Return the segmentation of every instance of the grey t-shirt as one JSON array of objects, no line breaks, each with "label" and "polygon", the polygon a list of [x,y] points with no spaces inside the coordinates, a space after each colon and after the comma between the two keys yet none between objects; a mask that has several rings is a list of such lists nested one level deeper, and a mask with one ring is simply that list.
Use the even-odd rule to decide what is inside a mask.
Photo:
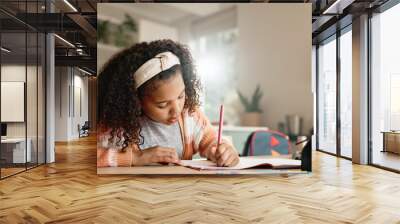
[{"label": "grey t-shirt", "polygon": [[158,146],[172,148],[174,148],[178,154],[179,158],[182,158],[183,145],[179,123],[177,122],[171,125],[162,124],[154,121],[145,116],[140,118],[141,130],[141,134],[144,140],[144,144],[139,145],[140,150],[144,150],[151,147]]}]

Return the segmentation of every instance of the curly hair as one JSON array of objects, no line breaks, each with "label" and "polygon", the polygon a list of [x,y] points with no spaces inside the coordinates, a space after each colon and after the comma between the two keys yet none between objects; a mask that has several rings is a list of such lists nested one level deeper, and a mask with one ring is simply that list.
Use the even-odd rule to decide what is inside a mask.
[{"label": "curly hair", "polygon": [[[98,77],[98,117],[99,131],[111,130],[110,134],[109,143],[115,139],[117,144],[121,146],[123,152],[129,144],[143,144],[143,136],[141,136],[141,127],[139,122],[139,118],[142,114],[142,109],[140,101],[141,97],[150,92],[157,80],[163,80],[167,79],[179,70],[181,72],[185,87],[185,92],[186,96],[184,108],[190,112],[194,111],[196,107],[200,105],[199,96],[201,89],[201,85],[196,73],[192,57],[187,47],[174,41],[165,39],[149,42],[144,42],[136,44],[122,51],[109,60],[103,68]],[[133,75],[138,68],[156,55],[169,50],[179,58],[180,64],[158,74],[136,90],[136,84]]]}]

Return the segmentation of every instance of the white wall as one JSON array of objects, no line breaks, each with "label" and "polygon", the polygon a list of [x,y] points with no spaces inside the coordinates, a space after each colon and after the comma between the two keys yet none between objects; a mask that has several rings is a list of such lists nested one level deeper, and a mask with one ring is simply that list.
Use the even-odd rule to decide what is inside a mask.
[{"label": "white wall", "polygon": [[[77,124],[83,125],[88,119],[88,78],[81,76],[82,74],[79,70],[69,67],[56,67],[56,77],[55,108],[55,127],[56,125],[55,141],[67,141],[79,138]],[[80,104],[82,108],[82,114],[80,114],[77,106],[75,106]],[[78,90],[80,89],[81,99],[81,103],[79,103]]]},{"label": "white wall", "polygon": [[[26,86],[26,97],[19,112],[24,114],[26,111],[26,121],[20,122],[7,122],[7,137],[12,138],[24,138],[26,136],[30,141],[31,153],[33,161],[36,161],[37,153],[39,154],[38,158],[40,163],[44,163],[44,146],[45,144],[44,139],[45,129],[44,104],[44,75],[42,72],[42,67],[19,65],[21,64],[3,64],[1,67],[1,81],[24,82]],[[6,111],[9,110],[13,110],[13,108],[7,107],[2,107],[1,110],[13,113],[17,113],[17,111]],[[7,95],[2,95],[2,97],[7,98]],[[26,100],[26,108],[25,106],[25,102]]]},{"label": "white wall", "polygon": [[166,25],[154,22],[144,19],[140,19],[139,22],[139,42],[148,41],[150,41],[162,39],[167,39],[178,40],[178,33],[177,29]]},{"label": "white wall", "polygon": [[[71,114],[73,115],[72,124],[72,128],[71,132],[72,138],[78,138],[79,136],[78,130],[77,128],[78,124],[83,125],[85,121],[88,121],[88,79],[87,77],[83,77],[78,74],[76,74],[77,70],[75,70],[74,81],[75,90],[74,94],[74,107],[75,113]],[[80,104],[82,112],[80,114],[79,110],[79,100],[81,101]],[[77,90],[79,90],[80,88],[80,99],[79,99]]]},{"label": "white wall", "polygon": [[[30,66],[12,65],[1,65],[1,81],[11,81],[26,82],[25,77],[27,71],[29,75],[32,74],[36,74],[36,67]],[[25,137],[25,122],[7,122],[7,137]],[[28,122],[30,122],[28,126],[28,138],[32,130],[36,129],[36,125],[34,128],[31,122],[34,121],[36,122],[36,114],[28,113],[27,116]],[[36,89],[28,88],[27,97],[28,95],[27,103],[33,102],[36,98]],[[30,85],[36,85],[36,81],[33,83],[30,79]],[[36,108],[36,103],[30,106]],[[0,108],[3,110],[7,110],[9,108]],[[31,113],[31,108],[27,110]]]},{"label": "white wall", "polygon": [[55,87],[56,85],[55,92],[55,141],[68,141],[68,126],[67,122],[69,114],[68,113],[68,107],[69,109],[68,102],[69,99],[68,94],[68,88],[70,81],[69,82],[68,67],[56,67],[55,70]]},{"label": "white wall", "polygon": [[303,119],[303,132],[307,132],[312,128],[313,120],[313,104],[311,86],[311,54],[312,50],[311,29],[311,4],[263,4],[255,3],[253,4],[244,4],[238,7],[239,50],[238,54],[239,70],[239,89],[245,92],[253,92],[258,82],[261,86],[264,94],[261,104],[264,111],[263,116],[262,124],[276,130],[278,122],[285,121],[285,115],[290,114],[299,114]]},{"label": "white wall", "polygon": [[[1,80],[4,81],[20,81],[25,82],[25,77],[26,73],[25,69],[26,69],[25,65],[2,65],[1,68]],[[28,70],[33,68],[29,66],[28,65]]]}]

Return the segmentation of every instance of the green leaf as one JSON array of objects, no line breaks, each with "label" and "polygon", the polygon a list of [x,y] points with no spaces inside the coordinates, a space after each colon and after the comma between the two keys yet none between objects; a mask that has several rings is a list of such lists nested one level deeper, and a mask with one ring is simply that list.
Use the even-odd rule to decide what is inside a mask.
[{"label": "green leaf", "polygon": [[97,38],[99,42],[106,42],[107,44],[108,40],[109,26],[109,22],[107,21],[100,21],[99,19],[97,27]]},{"label": "green leaf", "polygon": [[247,111],[250,106],[250,105],[246,97],[238,90],[237,92],[240,100],[241,102],[244,106],[246,110]]},{"label": "green leaf", "polygon": [[135,32],[137,31],[137,25],[135,21],[132,17],[127,14],[125,14],[125,19],[123,23],[122,24],[123,27],[130,31]]},{"label": "green leaf", "polygon": [[263,94],[262,93],[259,85],[258,84],[253,94],[252,95],[251,99],[247,99],[239,90],[237,90],[239,97],[240,100],[244,107],[247,113],[248,112],[262,112],[261,108],[260,107],[260,101],[262,97]]}]

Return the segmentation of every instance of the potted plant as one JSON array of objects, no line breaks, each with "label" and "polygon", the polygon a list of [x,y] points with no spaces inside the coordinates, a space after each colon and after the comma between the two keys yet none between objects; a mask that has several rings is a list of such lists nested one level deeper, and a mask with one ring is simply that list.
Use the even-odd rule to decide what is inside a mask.
[{"label": "potted plant", "polygon": [[130,32],[137,32],[138,28],[137,30],[137,25],[135,20],[130,16],[126,14],[125,15],[125,19],[122,24],[123,27]]},{"label": "potted plant", "polygon": [[98,20],[97,29],[97,40],[98,42],[109,43],[109,23],[108,21],[104,21]]},{"label": "potted plant", "polygon": [[249,99],[244,96],[238,89],[238,94],[239,98],[245,109],[245,112],[242,117],[242,125],[249,126],[259,126],[261,122],[261,118],[262,110],[260,107],[260,101],[262,97],[263,93],[261,92],[260,87],[258,84],[251,98]]},{"label": "potted plant", "polygon": [[136,42],[135,38],[137,33],[138,29],[137,25],[134,19],[130,16],[126,14],[125,13],[125,18],[122,24],[117,27],[115,35],[115,45],[121,47],[126,47]]}]

